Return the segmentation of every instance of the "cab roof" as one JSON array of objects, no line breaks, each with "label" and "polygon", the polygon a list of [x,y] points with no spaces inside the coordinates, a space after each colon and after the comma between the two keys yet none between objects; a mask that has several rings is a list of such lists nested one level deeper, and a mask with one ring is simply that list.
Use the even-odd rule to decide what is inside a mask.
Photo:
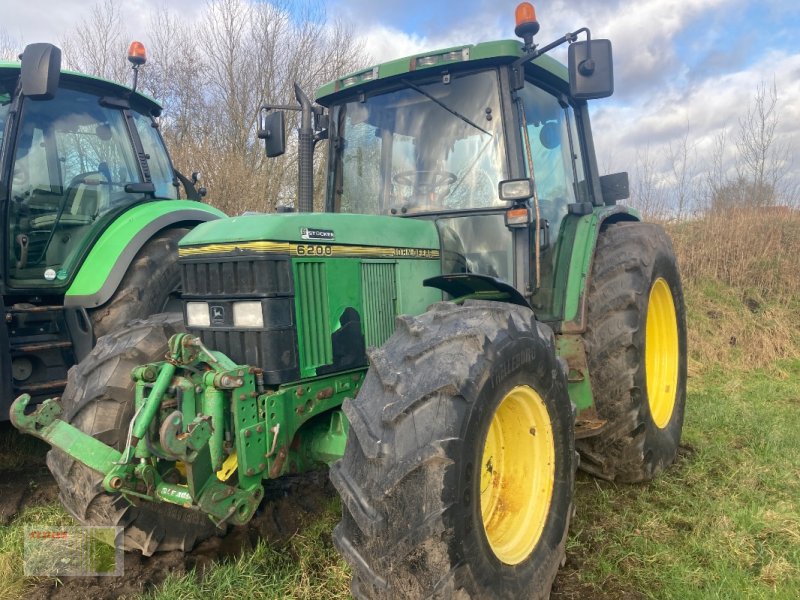
[{"label": "cab roof", "polygon": [[[129,87],[113,81],[74,71],[68,70],[61,70],[61,79],[77,85],[89,85],[101,90],[106,91],[111,95],[125,96],[132,95],[136,103],[144,105],[149,110],[160,112],[162,108],[160,104],[156,100],[145,94],[138,92],[133,92]],[[21,62],[4,61],[0,61],[0,77],[11,77],[18,76],[21,68]]]},{"label": "cab roof", "polygon": [[[425,52],[382,63],[350,73],[325,84],[317,90],[316,100],[322,104],[326,104],[341,92],[369,83],[427,69],[440,69],[466,63],[494,59],[500,62],[511,61],[524,55],[522,43],[518,40],[500,40],[470,45],[458,46]],[[546,54],[534,59],[533,63],[563,81],[568,82],[567,67]]]}]

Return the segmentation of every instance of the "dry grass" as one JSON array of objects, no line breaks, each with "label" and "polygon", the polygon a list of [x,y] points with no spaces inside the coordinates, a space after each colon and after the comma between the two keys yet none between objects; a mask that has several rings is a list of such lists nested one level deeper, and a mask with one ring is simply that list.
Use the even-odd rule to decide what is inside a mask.
[{"label": "dry grass", "polygon": [[684,282],[689,322],[690,375],[698,375],[715,365],[740,368],[757,368],[768,367],[781,359],[800,357],[800,293],[800,211],[772,209],[737,210],[710,213],[703,218],[666,226],[674,242]]},{"label": "dry grass", "polygon": [[733,209],[726,211],[714,211],[699,219],[687,221],[667,227],[674,240],[683,276],[687,283],[697,285],[711,280],[735,288],[749,297],[742,300],[761,302],[766,298],[778,301],[797,300],[800,265],[800,211],[781,207],[756,209]]}]

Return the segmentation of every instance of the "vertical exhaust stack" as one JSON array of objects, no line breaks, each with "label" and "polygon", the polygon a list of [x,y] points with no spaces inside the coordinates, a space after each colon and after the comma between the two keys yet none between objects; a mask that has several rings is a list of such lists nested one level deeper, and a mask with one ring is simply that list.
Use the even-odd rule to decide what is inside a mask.
[{"label": "vertical exhaust stack", "polygon": [[313,212],[313,157],[314,143],[313,110],[311,101],[295,82],[295,95],[301,106],[301,125],[298,131],[299,144],[298,149],[298,164],[299,168],[298,191],[298,212]]}]

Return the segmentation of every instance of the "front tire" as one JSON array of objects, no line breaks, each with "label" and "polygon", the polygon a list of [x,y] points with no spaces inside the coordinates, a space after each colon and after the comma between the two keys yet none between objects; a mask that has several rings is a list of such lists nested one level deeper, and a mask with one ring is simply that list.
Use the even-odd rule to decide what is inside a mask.
[{"label": "front tire", "polygon": [[[149,319],[132,322],[129,327],[101,338],[87,358],[69,371],[67,386],[62,397],[64,420],[121,452],[125,444],[128,427],[134,412],[134,385],[130,370],[139,365],[163,359],[167,351],[167,342],[173,334],[184,331],[181,314],[170,313],[153,316]],[[48,451],[46,462],[59,487],[59,498],[66,509],[82,524],[93,526],[118,526],[124,528],[125,550],[138,549],[147,557],[157,551],[190,550],[195,543],[221,532],[204,514],[167,503],[160,504],[143,501],[134,506],[120,495],[106,492],[102,484],[103,476],[58,449]]]},{"label": "front tire", "polygon": [[581,468],[601,478],[626,482],[637,482],[651,479],[675,460],[680,440],[685,409],[687,352],[685,308],[679,271],[670,239],[660,226],[635,222],[626,222],[609,225],[599,236],[587,299],[588,315],[585,339],[588,357],[588,365],[597,415],[607,423],[597,436],[578,440],[578,448],[582,455]]},{"label": "front tire", "polygon": [[334,532],[334,543],[353,568],[352,592],[355,598],[546,598],[561,562],[571,512],[575,470],[574,416],[560,362],[556,359],[553,332],[534,320],[531,310],[503,303],[468,301],[462,306],[441,302],[419,317],[400,317],[396,331],[383,347],[370,353],[371,366],[359,395],[342,405],[351,425],[344,458],[332,467],[331,478],[343,500],[343,519]]},{"label": "front tire", "polygon": [[180,311],[179,294],[181,283],[181,276],[178,261],[178,241],[190,231],[184,227],[160,232],[142,246],[134,258],[119,285],[110,300],[100,307],[89,312],[96,340],[123,327],[133,319],[143,319],[154,314]]}]

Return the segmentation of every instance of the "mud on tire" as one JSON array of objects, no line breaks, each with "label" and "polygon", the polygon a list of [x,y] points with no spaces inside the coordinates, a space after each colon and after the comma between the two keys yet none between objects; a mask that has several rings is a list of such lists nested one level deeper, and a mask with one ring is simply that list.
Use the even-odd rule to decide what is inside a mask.
[{"label": "mud on tire", "polygon": [[[162,359],[167,351],[167,343],[172,334],[184,331],[181,315],[172,313],[155,315],[149,319],[132,322],[129,327],[102,338],[87,358],[69,371],[67,386],[62,397],[64,419],[82,431],[119,450],[123,449],[134,406],[134,385],[130,373],[135,366]],[[59,487],[59,497],[66,509],[82,524],[124,527],[125,550],[138,549],[147,557],[157,551],[190,550],[195,543],[223,531],[216,528],[204,514],[173,505],[142,502],[135,507],[120,495],[107,493],[102,486],[102,476],[59,450],[53,449],[47,453],[47,465]]]},{"label": "mud on tire", "polygon": [[[585,334],[589,371],[598,417],[608,421],[599,436],[578,440],[577,445],[582,457],[581,468],[601,478],[626,482],[649,480],[674,461],[681,436],[686,396],[686,316],[680,277],[671,241],[661,227],[650,224],[626,222],[609,225],[599,236],[587,300],[587,330]],[[648,313],[653,312],[650,324],[653,329],[648,333]],[[654,371],[648,374],[648,362]]]},{"label": "mud on tire", "polygon": [[[356,599],[481,598],[546,598],[564,555],[564,545],[571,513],[575,463],[574,414],[561,365],[556,357],[552,330],[536,322],[530,309],[494,302],[467,301],[461,306],[441,302],[419,317],[399,317],[395,334],[379,349],[370,351],[370,368],[358,397],[343,404],[351,426],[344,457],[331,468],[331,478],[343,501],[343,518],[334,531],[334,543],[353,568],[352,592]],[[542,496],[547,502],[538,519],[539,533],[524,537],[515,556],[502,549],[508,527],[495,528],[492,514],[484,518],[487,483],[493,473],[487,444],[504,405],[520,389],[534,392],[533,403],[543,416],[541,431],[513,431],[515,419],[504,421],[508,434],[520,436],[523,455],[538,432],[552,449],[551,464],[543,467],[550,489]],[[499,494],[500,503],[540,491],[515,489],[512,495]],[[513,508],[506,507],[508,514],[518,515]],[[509,482],[516,482],[508,468]]]}]

